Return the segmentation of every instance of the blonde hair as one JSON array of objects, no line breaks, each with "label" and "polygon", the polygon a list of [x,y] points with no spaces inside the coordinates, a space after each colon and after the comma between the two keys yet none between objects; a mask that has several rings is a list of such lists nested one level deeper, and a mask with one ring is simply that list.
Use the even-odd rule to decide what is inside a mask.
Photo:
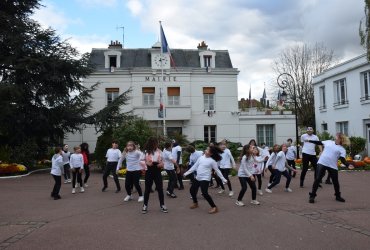
[{"label": "blonde hair", "polygon": [[340,142],[341,145],[346,146],[350,146],[350,141],[348,137],[342,133],[337,133],[337,137],[339,138]]}]

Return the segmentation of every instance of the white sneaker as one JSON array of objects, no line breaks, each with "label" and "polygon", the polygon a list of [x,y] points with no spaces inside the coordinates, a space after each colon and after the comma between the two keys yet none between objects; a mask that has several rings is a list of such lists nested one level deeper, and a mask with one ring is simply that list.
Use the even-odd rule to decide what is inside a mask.
[{"label": "white sneaker", "polygon": [[264,190],[268,193],[272,193],[272,190],[267,188]]},{"label": "white sneaker", "polygon": [[143,196],[139,196],[138,201],[139,202],[143,202],[144,201],[144,197]]},{"label": "white sneaker", "polygon": [[268,186],[269,186],[273,183],[268,183],[267,187]]},{"label": "white sneaker", "polygon": [[76,192],[75,188],[72,189],[72,194],[75,194]]},{"label": "white sneaker", "polygon": [[262,190],[259,189],[258,192],[258,194],[262,196],[263,194]]},{"label": "white sneaker", "polygon": [[64,184],[67,184],[68,182],[68,180],[66,180],[65,179]]},{"label": "white sneaker", "polygon": [[256,205],[260,205],[260,202],[256,201],[258,200],[253,200],[252,199],[251,204]]},{"label": "white sneaker", "polygon": [[131,200],[131,196],[129,195],[127,195],[124,199],[125,203],[126,202]]},{"label": "white sneaker", "polygon": [[288,188],[287,189],[286,187],[285,192],[292,192],[292,189]]},{"label": "white sneaker", "polygon": [[80,188],[80,193],[83,193],[85,191],[83,187]]},{"label": "white sneaker", "polygon": [[229,192],[229,197],[232,197],[234,194],[234,192],[232,191]]},{"label": "white sneaker", "polygon": [[78,188],[79,187],[79,183],[76,183],[75,187]]},{"label": "white sneaker", "polygon": [[67,182],[70,183],[71,183],[71,179],[68,179]]},{"label": "white sneaker", "polygon": [[224,189],[220,189],[222,190],[218,191],[218,194],[222,194],[226,191]]},{"label": "white sneaker", "polygon": [[242,201],[238,201],[238,199],[235,203],[236,205],[242,207],[240,206],[245,206],[245,205]]},{"label": "white sneaker", "polygon": [[87,188],[88,186],[88,184],[84,184],[83,187]]}]

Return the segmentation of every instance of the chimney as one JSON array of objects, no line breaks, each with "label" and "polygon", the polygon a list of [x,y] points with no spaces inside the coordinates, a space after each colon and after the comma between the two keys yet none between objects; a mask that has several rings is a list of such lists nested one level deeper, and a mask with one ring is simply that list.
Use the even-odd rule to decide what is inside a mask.
[{"label": "chimney", "polygon": [[207,50],[208,46],[203,40],[202,42],[198,44],[197,48],[199,49],[197,50]]},{"label": "chimney", "polygon": [[122,49],[122,45],[119,41],[115,40],[117,41],[111,41],[110,45],[109,43],[108,49]]}]

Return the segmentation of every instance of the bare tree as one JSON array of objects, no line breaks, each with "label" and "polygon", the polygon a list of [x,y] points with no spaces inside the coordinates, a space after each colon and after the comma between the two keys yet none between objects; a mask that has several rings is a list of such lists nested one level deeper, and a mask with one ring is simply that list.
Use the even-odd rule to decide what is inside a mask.
[{"label": "bare tree", "polygon": [[364,10],[365,14],[365,16],[360,22],[359,32],[361,45],[366,49],[368,61],[370,61],[370,31],[369,33],[370,25],[370,15],[369,17],[370,9],[370,0],[364,0],[365,4]]},{"label": "bare tree", "polygon": [[[314,93],[312,83],[313,76],[321,73],[334,64],[334,51],[327,49],[322,43],[317,43],[312,46],[306,44],[302,45],[295,45],[287,48],[281,52],[277,59],[274,59],[273,68],[277,75],[277,76],[283,73],[288,73],[294,78],[294,82],[290,81],[285,89],[288,95],[288,99],[286,104],[294,110],[294,101],[296,98],[297,104],[297,108],[298,124],[302,126],[315,126],[314,99]],[[274,86],[275,90],[278,82],[274,82]]]}]

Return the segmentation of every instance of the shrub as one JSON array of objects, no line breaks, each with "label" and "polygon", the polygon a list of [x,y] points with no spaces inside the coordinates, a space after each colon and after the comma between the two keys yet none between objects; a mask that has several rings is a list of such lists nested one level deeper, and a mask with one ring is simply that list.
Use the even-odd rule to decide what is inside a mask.
[{"label": "shrub", "polygon": [[349,137],[351,144],[349,148],[351,157],[353,157],[358,154],[362,152],[365,149],[366,139],[361,137]]}]

